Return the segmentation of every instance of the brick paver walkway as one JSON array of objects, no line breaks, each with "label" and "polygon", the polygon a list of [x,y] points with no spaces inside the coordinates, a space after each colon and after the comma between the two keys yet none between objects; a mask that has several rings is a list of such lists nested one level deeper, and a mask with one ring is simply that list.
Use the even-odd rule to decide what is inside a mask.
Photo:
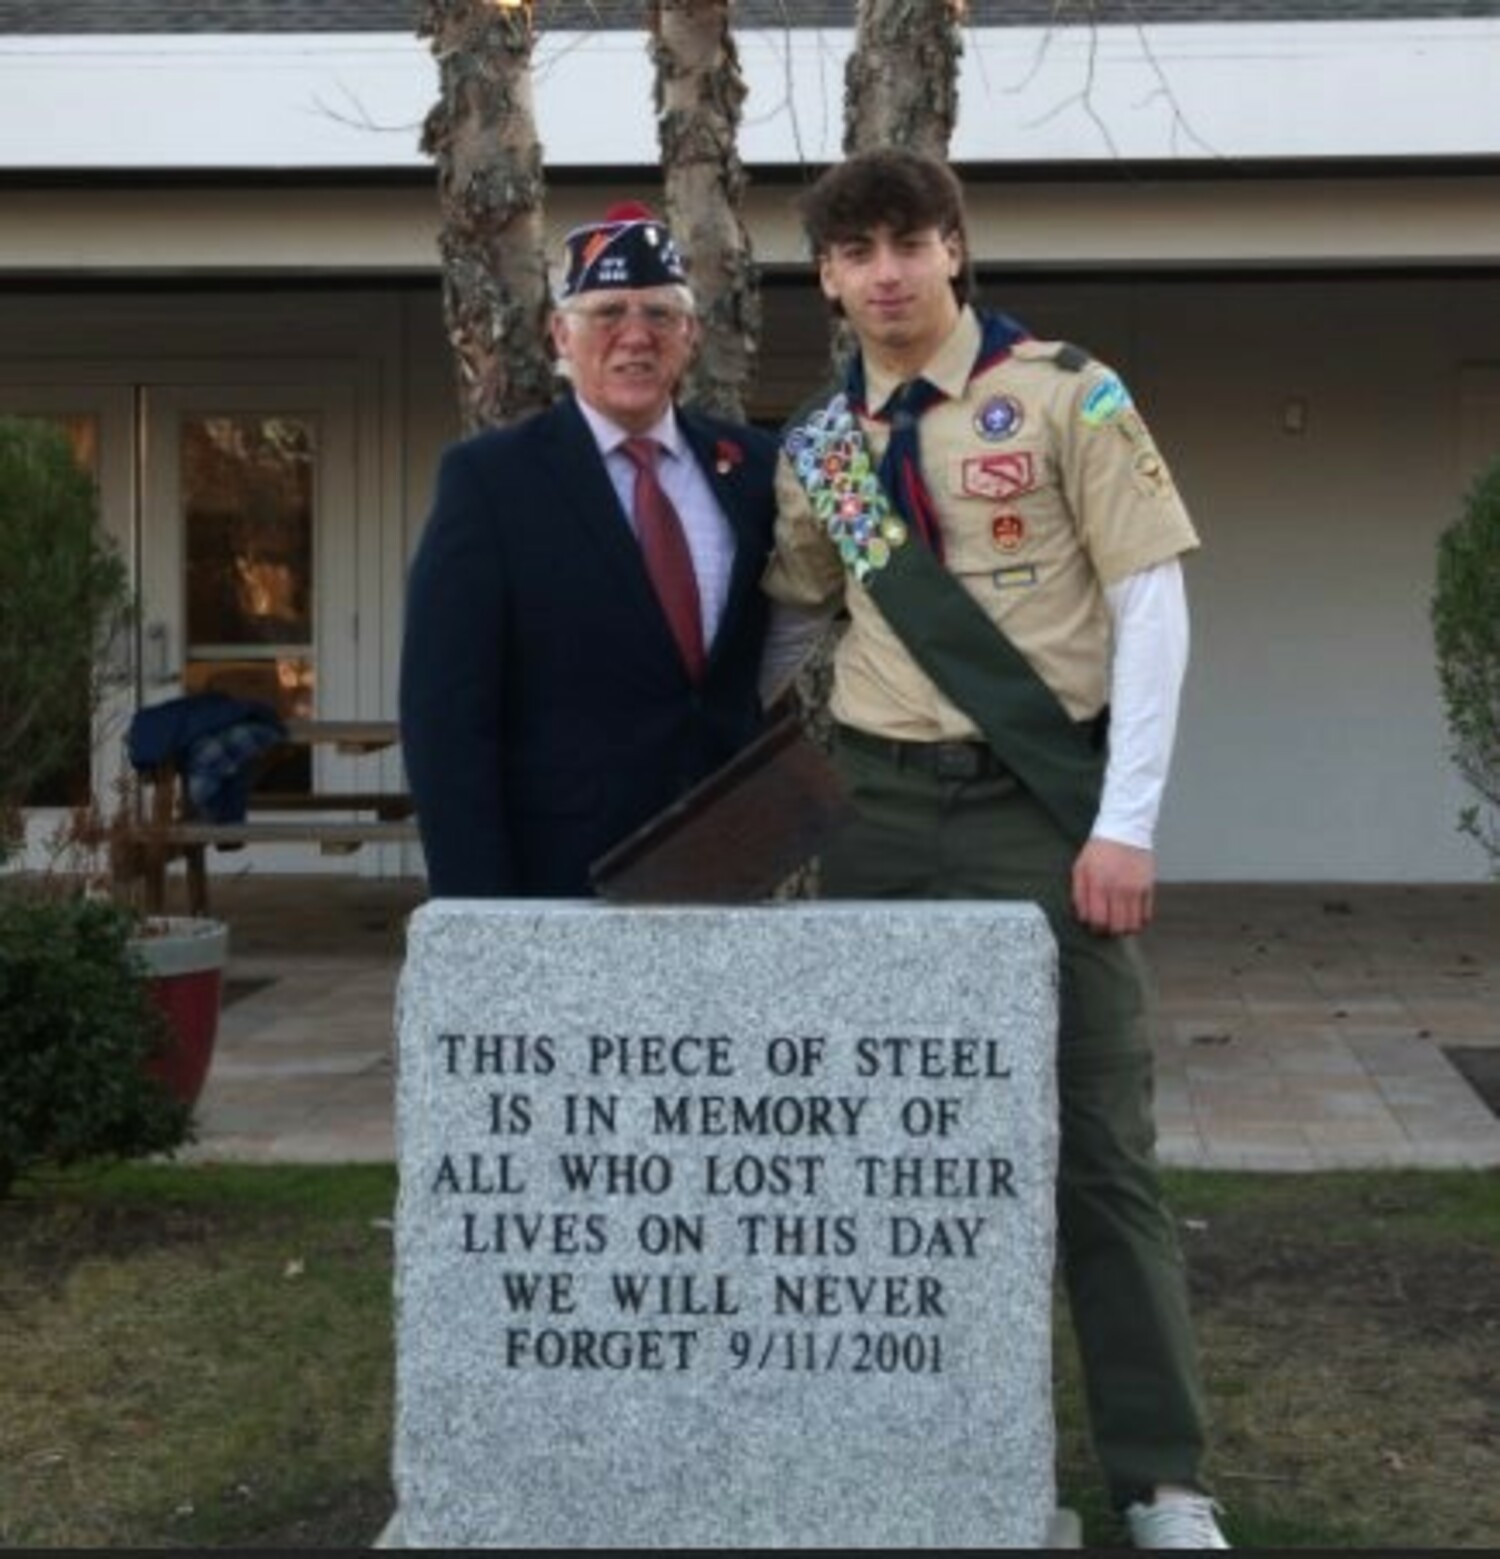
[{"label": "brick paver walkway", "polygon": [[[1167,885],[1146,948],[1160,988],[1158,1119],[1162,1160],[1172,1165],[1280,1170],[1367,1166],[1500,1165],[1500,1121],[1447,1058],[1449,1047],[1500,1047],[1500,886]],[[422,899],[419,883],[246,875],[214,881],[215,908],[231,925],[230,999],[200,1113],[200,1141],[189,1157],[264,1161],[377,1161],[392,1158],[392,1014],[405,914]]]}]

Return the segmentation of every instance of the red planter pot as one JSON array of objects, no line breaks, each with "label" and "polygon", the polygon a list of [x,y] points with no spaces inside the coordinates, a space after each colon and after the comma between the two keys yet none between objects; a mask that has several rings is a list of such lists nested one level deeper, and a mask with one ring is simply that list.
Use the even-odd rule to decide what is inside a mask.
[{"label": "red planter pot", "polygon": [[222,979],[228,951],[228,926],[219,921],[191,917],[155,916],[148,921],[146,931],[132,943],[146,965],[151,996],[167,1017],[174,1041],[167,1053],[149,1063],[151,1072],[166,1083],[175,1096],[190,1106],[196,1103],[206,1080],[216,1040],[222,992]]}]

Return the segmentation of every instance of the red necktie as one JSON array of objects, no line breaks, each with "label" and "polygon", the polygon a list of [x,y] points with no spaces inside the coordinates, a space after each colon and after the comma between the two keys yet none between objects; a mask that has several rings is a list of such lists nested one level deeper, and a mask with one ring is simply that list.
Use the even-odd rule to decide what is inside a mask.
[{"label": "red necktie", "polygon": [[706,661],[696,576],[680,519],[657,477],[658,444],[650,438],[629,438],[620,446],[636,467],[634,491],[634,518],[646,565],[690,676],[696,682],[702,679]]}]

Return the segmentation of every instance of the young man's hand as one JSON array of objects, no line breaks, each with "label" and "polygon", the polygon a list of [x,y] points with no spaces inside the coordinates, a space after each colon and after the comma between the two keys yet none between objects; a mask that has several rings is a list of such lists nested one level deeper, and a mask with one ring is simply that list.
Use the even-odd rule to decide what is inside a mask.
[{"label": "young man's hand", "polygon": [[1074,864],[1072,879],[1073,910],[1084,925],[1101,934],[1120,935],[1142,931],[1151,921],[1154,905],[1154,852],[1101,838],[1089,839]]}]

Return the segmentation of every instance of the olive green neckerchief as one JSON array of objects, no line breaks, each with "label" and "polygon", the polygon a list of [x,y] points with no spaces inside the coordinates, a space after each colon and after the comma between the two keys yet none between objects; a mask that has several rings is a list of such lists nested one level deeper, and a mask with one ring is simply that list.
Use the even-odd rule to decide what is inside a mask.
[{"label": "olive green neckerchief", "polygon": [[918,666],[978,727],[990,747],[1077,844],[1090,836],[1100,803],[1105,757],[1096,722],[1076,722],[1017,647],[925,545],[909,537],[873,472],[863,434],[842,393],[789,432],[784,449],[853,582],[861,584]]}]

